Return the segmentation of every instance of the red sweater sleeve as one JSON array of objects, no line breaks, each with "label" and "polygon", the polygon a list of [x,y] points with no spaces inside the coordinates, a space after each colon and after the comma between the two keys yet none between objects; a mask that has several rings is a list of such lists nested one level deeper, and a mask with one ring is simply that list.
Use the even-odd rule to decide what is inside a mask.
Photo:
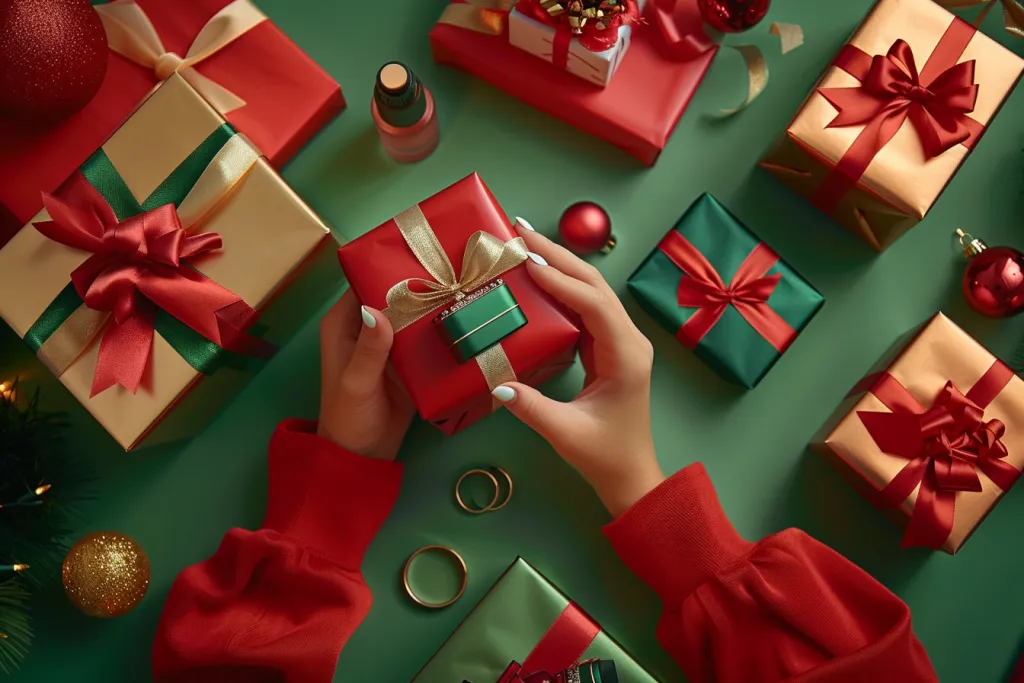
[{"label": "red sweater sleeve", "polygon": [[183,570],[173,585],[160,620],[153,653],[154,680],[158,683],[268,683],[330,683],[341,648],[371,608],[371,596],[359,569],[366,550],[395,503],[400,487],[401,465],[354,455],[315,435],[313,423],[290,420],[281,424],[270,442],[268,510],[261,530],[230,530],[211,559]]},{"label": "red sweater sleeve", "polygon": [[862,683],[872,681],[899,681],[903,683],[938,683],[926,653],[912,632],[909,608],[873,578],[834,551],[793,528],[755,543],[742,540],[724,514],[704,467],[698,463],[677,473],[606,527],[605,532],[626,564],[660,595],[665,609],[658,628],[658,640],[675,658],[692,683]]}]

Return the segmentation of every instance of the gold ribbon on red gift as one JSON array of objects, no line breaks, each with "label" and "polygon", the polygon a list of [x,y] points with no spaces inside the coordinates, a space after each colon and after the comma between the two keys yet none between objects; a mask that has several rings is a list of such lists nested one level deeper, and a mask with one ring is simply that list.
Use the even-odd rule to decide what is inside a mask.
[{"label": "gold ribbon on red gift", "polygon": [[[447,304],[464,297],[466,293],[478,289],[498,276],[523,263],[529,256],[524,240],[518,237],[506,242],[487,232],[479,231],[473,234],[467,242],[459,277],[457,277],[449,259],[420,207],[416,205],[393,218],[405,242],[418,261],[427,271],[432,279],[410,278],[395,284],[386,294],[387,306],[383,312],[393,324],[396,333]],[[507,382],[516,381],[516,375],[502,345],[498,343],[477,355],[475,359],[491,390]]]},{"label": "gold ribbon on red gift", "polygon": [[496,683],[530,683],[553,676],[577,664],[600,632],[600,627],[576,603],[570,602],[541,639],[534,647],[521,664],[512,662]]},{"label": "gold ribbon on red gift", "polygon": [[657,247],[683,272],[679,285],[677,297],[679,306],[698,309],[676,332],[676,338],[691,351],[719,321],[727,308],[731,306],[770,344],[782,354],[797,337],[796,331],[767,303],[781,278],[781,274],[766,275],[779,260],[778,255],[764,243],[759,243],[740,265],[730,283],[726,285],[719,274],[694,245],[677,231],[671,230]]},{"label": "gold ribbon on red gift", "polygon": [[1000,440],[1005,432],[1005,425],[998,419],[984,420],[984,410],[999,394],[1014,375],[1013,371],[997,359],[965,395],[952,381],[947,382],[927,410],[895,377],[886,372],[868,375],[848,395],[869,392],[892,412],[858,411],[857,415],[880,450],[887,454],[907,459],[908,463],[878,494],[877,505],[898,508],[920,487],[902,543],[903,547],[923,546],[940,549],[953,531],[956,498],[959,492],[981,492],[983,487],[978,472],[985,474],[1000,490],[1009,491],[1022,473],[1006,461],[1007,449]]},{"label": "gold ribbon on red gift", "polygon": [[211,18],[196,36],[185,57],[166,50],[160,37],[145,11],[134,2],[115,2],[95,6],[105,29],[110,49],[138,64],[152,70],[159,81],[166,80],[172,73],[178,73],[222,115],[245,106],[246,102],[226,88],[196,71],[194,67],[215,54],[256,26],[266,20],[266,16],[248,0],[234,0]]},{"label": "gold ribbon on red gift", "polygon": [[856,186],[874,159],[909,119],[920,140],[927,160],[936,157],[959,144],[971,149],[983,132],[984,126],[966,115],[974,110],[980,86],[974,82],[975,60],[957,63],[978,30],[955,17],[919,73],[911,47],[902,40],[897,40],[885,55],[869,55],[855,46],[846,45],[839,53],[834,65],[858,79],[861,85],[850,88],[819,88],[818,92],[836,108],[838,113],[827,127],[865,126],[861,132],[812,197],[812,202],[827,214],[834,214],[845,195]]}]

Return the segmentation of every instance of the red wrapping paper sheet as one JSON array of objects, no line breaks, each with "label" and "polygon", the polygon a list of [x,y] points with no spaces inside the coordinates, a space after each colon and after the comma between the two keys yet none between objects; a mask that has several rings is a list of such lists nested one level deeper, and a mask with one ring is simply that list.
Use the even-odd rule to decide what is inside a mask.
[{"label": "red wrapping paper sheet", "polygon": [[[454,433],[491,413],[493,399],[477,362],[458,363],[434,326],[432,313],[396,333],[391,360],[421,415],[448,435]],[[537,287],[522,264],[500,276],[511,289],[529,323],[501,342],[520,382],[537,385],[568,367],[574,359],[579,332],[566,311]],[[475,173],[418,204],[459,276],[466,243],[472,234],[482,229],[506,241],[517,237],[503,210],[479,176]],[[393,285],[410,277],[431,278],[425,268],[418,262],[393,219],[339,249],[339,259],[353,290],[362,303],[381,310],[386,307],[386,294]]]},{"label": "red wrapping paper sheet", "polygon": [[[322,127],[345,106],[339,85],[267,19],[195,68],[246,101],[247,105],[228,114],[226,119],[247,136],[276,167],[282,166]],[[41,191],[51,192],[112,134],[159,83],[152,71],[110,51],[106,77],[97,96],[81,111],[57,125],[42,127],[28,123],[0,121],[0,200],[22,225],[33,217],[41,207]],[[184,55],[201,28],[231,0],[135,0],[151,20],[166,50]]]},{"label": "red wrapping paper sheet", "polygon": [[601,89],[508,43],[507,35],[493,36],[441,23],[436,24],[429,35],[435,61],[457,67],[491,84],[516,98],[589,134],[607,141],[649,165],[654,164],[704,76],[717,51],[715,47],[691,61],[682,61],[673,55],[653,22],[646,20],[633,25],[631,45],[608,86]]}]

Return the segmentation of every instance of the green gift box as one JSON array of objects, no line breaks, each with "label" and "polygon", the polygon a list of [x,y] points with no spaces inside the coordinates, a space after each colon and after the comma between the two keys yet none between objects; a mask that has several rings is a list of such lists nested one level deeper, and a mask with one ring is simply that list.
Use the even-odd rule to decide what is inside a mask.
[{"label": "green gift box", "polygon": [[511,291],[502,279],[498,279],[456,301],[435,319],[435,323],[449,348],[460,363],[464,363],[490,348],[528,323],[526,317]]},{"label": "green gift box", "polygon": [[824,304],[822,295],[713,197],[705,193],[685,212],[676,225],[630,277],[627,286],[643,308],[719,374],[750,389],[757,385]]},{"label": "green gift box", "polygon": [[577,663],[595,659],[614,662],[618,683],[656,683],[656,679],[646,671],[589,617],[522,558],[517,558],[453,634],[414,679],[412,683],[457,683],[464,680],[474,683],[497,683],[509,668],[510,662],[522,663],[526,673],[546,672],[557,673]]}]

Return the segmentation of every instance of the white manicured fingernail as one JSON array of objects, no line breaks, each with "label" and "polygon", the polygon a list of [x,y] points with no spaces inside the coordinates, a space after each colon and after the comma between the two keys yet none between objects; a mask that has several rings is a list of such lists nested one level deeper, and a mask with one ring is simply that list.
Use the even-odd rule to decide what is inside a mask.
[{"label": "white manicured fingernail", "polygon": [[529,258],[535,263],[539,265],[546,266],[548,265],[547,261],[541,256],[533,252],[528,252]]},{"label": "white manicured fingernail", "polygon": [[361,314],[363,322],[365,326],[372,329],[376,326],[377,322],[374,316],[369,312],[365,306],[361,306]]},{"label": "white manicured fingernail", "polygon": [[535,230],[529,222],[524,219],[520,217],[516,217],[515,220],[516,224],[522,227],[531,232],[535,232]]},{"label": "white manicured fingernail", "polygon": [[502,403],[508,403],[515,399],[516,393],[514,389],[510,387],[502,385],[503,386],[496,387],[492,392],[493,397]]}]

